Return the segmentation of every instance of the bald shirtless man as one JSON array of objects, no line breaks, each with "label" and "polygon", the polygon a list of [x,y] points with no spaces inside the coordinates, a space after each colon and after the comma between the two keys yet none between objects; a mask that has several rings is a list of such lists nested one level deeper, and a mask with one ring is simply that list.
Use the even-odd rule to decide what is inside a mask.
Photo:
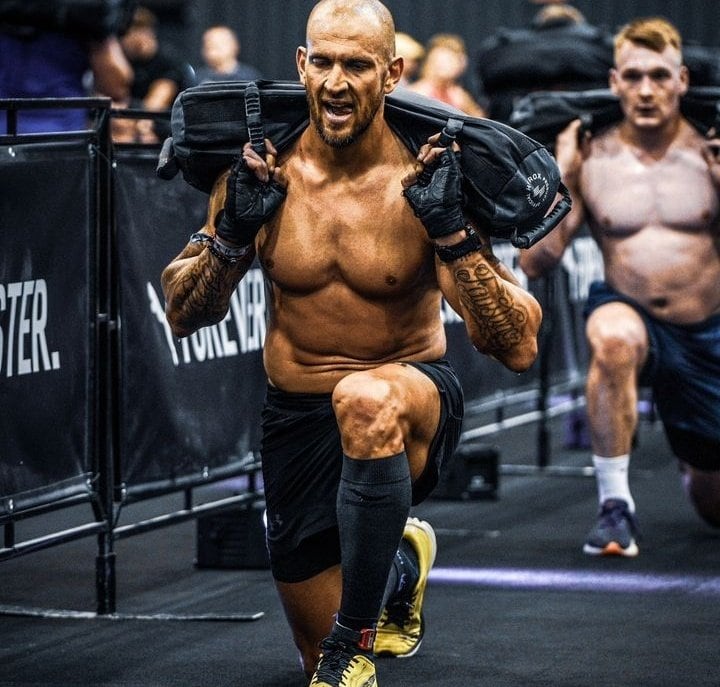
[{"label": "bald shirtless man", "polygon": [[605,281],[592,285],[587,305],[586,331],[591,353],[587,382],[587,400],[600,506],[599,518],[583,546],[587,554],[637,555],[637,522],[627,474],[632,441],[637,423],[638,385],[650,385],[672,450],[679,459],[684,484],[698,515],[715,527],[720,526],[720,209],[720,164],[713,150],[718,141],[705,139],[680,115],[680,100],[688,88],[688,69],[682,64],[681,39],[676,29],[662,18],[638,19],[622,29],[615,38],[615,66],[610,73],[610,88],[619,97],[624,119],[591,139],[579,137],[580,121],[573,122],[557,137],[556,156],[563,178],[573,195],[573,210],[563,224],[519,258],[521,266],[530,277],[537,277],[555,265],[585,218],[598,244],[604,260]]},{"label": "bald shirtless man", "polygon": [[[307,92],[311,124],[279,159],[269,140],[264,160],[246,144],[241,158],[217,181],[210,199],[207,223],[162,273],[168,321],[181,337],[225,317],[231,294],[257,254],[269,285],[271,308],[263,356],[269,385],[263,412],[262,456],[271,569],[305,671],[313,686],[368,687],[376,684],[374,654],[412,655],[424,634],[421,608],[428,573],[435,555],[435,538],[430,524],[408,517],[411,506],[425,498],[437,482],[439,467],[456,446],[463,412],[462,393],[456,376],[445,359],[446,341],[440,314],[443,295],[463,318],[474,346],[518,372],[527,369],[535,359],[541,312],[538,303],[494,256],[487,236],[463,217],[460,172],[454,152],[427,144],[416,155],[405,147],[384,120],[384,100],[402,77],[403,60],[394,56],[394,22],[386,6],[374,0],[324,0],[314,6],[307,23],[306,46],[297,48],[297,70]],[[428,185],[417,184],[417,172],[427,165],[435,170]]]}]

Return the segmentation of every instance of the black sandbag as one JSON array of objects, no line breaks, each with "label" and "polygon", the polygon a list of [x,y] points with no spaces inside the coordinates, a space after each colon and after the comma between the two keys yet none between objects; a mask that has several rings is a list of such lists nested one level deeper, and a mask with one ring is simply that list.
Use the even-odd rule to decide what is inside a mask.
[{"label": "black sandbag", "polygon": [[[209,193],[217,177],[227,169],[249,139],[245,108],[244,93],[247,81],[202,84],[185,89],[175,99],[171,113],[172,150],[169,159],[173,157],[185,180],[199,190]],[[300,83],[258,80],[257,84],[261,94],[262,117],[265,134],[280,153],[292,144],[310,122],[304,88]],[[163,178],[162,161],[169,152],[166,143],[158,173]]]},{"label": "black sandbag", "polygon": [[529,92],[543,90],[585,90],[607,87],[608,71],[613,65],[613,51],[612,38],[602,30],[586,23],[553,25],[529,29],[513,29],[501,28],[481,43],[474,56],[476,76],[489,102],[490,117],[508,122],[515,100]]},{"label": "black sandbag", "polygon": [[[550,149],[554,147],[556,136],[574,119],[581,118],[586,129],[594,133],[608,126],[619,122],[622,118],[622,111],[617,97],[608,89],[596,89],[585,91],[551,91],[530,93],[517,101],[510,117],[511,124],[519,130],[542,143]],[[705,136],[711,129],[720,129],[720,87],[691,87],[681,101],[681,112],[696,129]]]},{"label": "black sandbag", "polygon": [[476,54],[476,69],[484,89],[488,94],[509,89],[523,91],[547,89],[563,84],[567,90],[584,89],[607,84],[608,71],[613,65],[613,51],[612,40],[605,32],[591,25],[583,23],[530,29],[499,29],[496,34],[483,41]]},{"label": "black sandbag", "polygon": [[[464,190],[468,198],[468,205],[477,211],[477,218],[494,236],[509,239],[524,246],[530,239],[517,237],[522,234],[533,235],[547,216],[552,226],[543,226],[539,233],[546,233],[557,223],[560,210],[551,212],[558,190],[562,191],[558,169],[550,153],[537,141],[509,126],[489,120],[471,117],[442,103],[404,89],[398,89],[386,97],[385,113],[388,123],[411,151],[416,152],[429,136],[440,131],[450,119],[459,120],[463,126],[457,138],[461,146],[461,164],[465,179]],[[261,81],[254,82],[230,82],[200,85],[187,89],[178,95],[173,106],[171,119],[172,141],[165,144],[158,169],[159,176],[170,177],[178,167],[187,182],[205,192],[209,192],[220,173],[227,169],[249,139],[244,96],[248,83],[256,83],[259,91],[265,134],[281,152],[294,142],[310,121],[304,87],[297,82]]]},{"label": "black sandbag", "polygon": [[682,52],[683,54],[683,61],[689,70],[690,84],[694,87],[711,87],[720,86],[720,48],[712,46],[705,46],[688,43],[684,43]]}]

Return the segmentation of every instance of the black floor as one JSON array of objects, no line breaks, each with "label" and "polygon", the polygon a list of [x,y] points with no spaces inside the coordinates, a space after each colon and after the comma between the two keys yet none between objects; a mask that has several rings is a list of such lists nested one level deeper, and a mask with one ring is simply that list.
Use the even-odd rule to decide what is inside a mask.
[{"label": "black floor", "polygon": [[[663,687],[720,685],[716,659],[720,637],[720,534],[700,522],[686,501],[660,427],[644,423],[631,467],[631,481],[644,536],[637,559],[598,559],[582,555],[581,544],[597,509],[594,478],[553,469],[540,473],[510,466],[535,465],[534,429],[517,429],[492,439],[500,447],[502,470],[498,500],[465,502],[430,500],[416,509],[416,514],[431,520],[437,531],[439,551],[426,602],[427,635],[419,654],[408,660],[381,660],[378,669],[379,686]],[[117,618],[95,617],[94,539],[82,540],[0,563],[0,686],[108,685],[120,686],[305,687],[287,628],[267,570],[221,570],[196,568],[196,522],[189,522],[117,542]],[[553,430],[553,468],[587,466],[590,452],[562,449],[562,423]],[[230,616],[263,612],[255,622],[181,619],[188,615]],[[53,618],[50,609],[64,611]]]}]

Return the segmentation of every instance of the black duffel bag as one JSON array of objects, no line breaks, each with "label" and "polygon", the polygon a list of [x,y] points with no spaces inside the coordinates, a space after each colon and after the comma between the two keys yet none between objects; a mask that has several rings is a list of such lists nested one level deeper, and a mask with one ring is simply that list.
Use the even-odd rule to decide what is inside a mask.
[{"label": "black duffel bag", "polygon": [[[561,182],[558,168],[552,156],[544,146],[512,127],[490,120],[471,117],[439,102],[404,89],[398,89],[386,97],[385,114],[387,122],[410,150],[415,154],[431,135],[439,132],[451,122],[460,130],[457,139],[461,147],[461,163],[468,208],[476,215],[475,219],[495,237],[509,240],[517,247],[528,247],[550,231],[570,209],[569,195]],[[285,81],[259,81],[255,82],[224,82],[195,86],[182,91],[174,102],[171,119],[172,136],[163,145],[157,175],[170,179],[180,170],[186,182],[209,194],[216,179],[231,163],[251,136],[249,130],[257,129],[256,138],[268,137],[280,152],[288,148],[308,125],[309,119],[305,90],[300,83]],[[558,191],[562,198],[556,202]]]}]

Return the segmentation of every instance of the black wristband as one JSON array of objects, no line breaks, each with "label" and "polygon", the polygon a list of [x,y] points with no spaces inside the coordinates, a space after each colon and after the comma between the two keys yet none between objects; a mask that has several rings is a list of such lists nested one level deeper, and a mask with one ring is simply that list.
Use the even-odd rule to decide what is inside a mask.
[{"label": "black wristband", "polygon": [[439,259],[443,262],[448,263],[456,260],[480,249],[482,245],[480,238],[475,230],[471,226],[466,226],[465,229],[467,234],[466,238],[458,243],[450,245],[443,245],[435,244],[435,251]]}]

